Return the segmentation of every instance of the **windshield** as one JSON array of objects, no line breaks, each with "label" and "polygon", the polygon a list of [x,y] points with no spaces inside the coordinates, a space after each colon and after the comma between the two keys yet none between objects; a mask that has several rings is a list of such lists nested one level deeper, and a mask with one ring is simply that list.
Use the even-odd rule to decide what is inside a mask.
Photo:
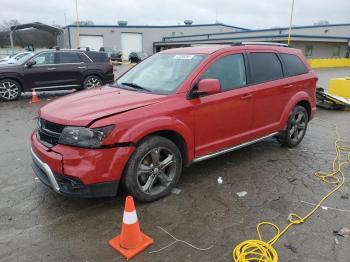
[{"label": "windshield", "polygon": [[205,57],[204,55],[164,54],[155,54],[130,70],[116,81],[117,86],[121,88],[142,89],[148,92],[152,92],[162,94],[169,94],[177,90],[186,78],[200,63]]},{"label": "windshield", "polygon": [[32,57],[34,56],[34,53],[29,53],[16,60],[10,61],[14,63],[12,64],[20,65],[26,62]]}]

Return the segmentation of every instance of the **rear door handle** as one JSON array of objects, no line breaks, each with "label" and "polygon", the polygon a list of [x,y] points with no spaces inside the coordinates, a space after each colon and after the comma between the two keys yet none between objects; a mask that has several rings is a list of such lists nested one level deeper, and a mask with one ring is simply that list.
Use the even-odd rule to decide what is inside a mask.
[{"label": "rear door handle", "polygon": [[48,68],[48,70],[56,70],[56,68]]},{"label": "rear door handle", "polygon": [[86,69],[86,66],[79,66],[78,69]]},{"label": "rear door handle", "polygon": [[240,99],[243,100],[251,99],[252,98],[252,94],[246,94],[242,96],[241,95]]}]

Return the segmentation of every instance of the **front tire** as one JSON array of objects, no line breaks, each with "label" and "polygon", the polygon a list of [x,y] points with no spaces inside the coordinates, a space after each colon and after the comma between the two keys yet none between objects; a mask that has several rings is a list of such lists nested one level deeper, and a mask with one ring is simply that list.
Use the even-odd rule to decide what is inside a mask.
[{"label": "front tire", "polygon": [[180,177],[182,169],[182,159],[181,154],[177,146],[171,141],[165,138],[158,136],[150,136],[143,140],[129,160],[124,173],[124,184],[128,192],[138,200],[144,202],[150,202],[168,195],[172,189],[177,183]]},{"label": "front tire", "polygon": [[5,79],[0,81],[0,100],[8,101],[12,101],[16,100],[20,97],[21,93],[21,88],[20,84],[16,81],[11,79]]},{"label": "front tire", "polygon": [[88,76],[84,79],[83,86],[84,89],[89,89],[97,87],[102,85],[102,81],[101,80],[98,76],[94,75],[89,75],[91,76]]},{"label": "front tire", "polygon": [[301,106],[296,106],[290,115],[287,123],[286,130],[282,131],[279,135],[279,139],[280,143],[284,146],[293,147],[297,146],[303,139],[305,135],[307,129],[308,121],[308,114],[305,108]]}]

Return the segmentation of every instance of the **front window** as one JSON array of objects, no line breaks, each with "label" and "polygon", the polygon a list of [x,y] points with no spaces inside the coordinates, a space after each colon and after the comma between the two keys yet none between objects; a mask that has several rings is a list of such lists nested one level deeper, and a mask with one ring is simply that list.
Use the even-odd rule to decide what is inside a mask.
[{"label": "front window", "polygon": [[36,65],[37,65],[54,64],[55,62],[55,58],[54,60],[55,53],[51,52],[45,52],[47,53],[42,53],[33,58],[34,61],[36,61]]},{"label": "front window", "polygon": [[162,94],[170,94],[177,90],[190,73],[196,68],[205,57],[202,55],[178,54],[155,54],[130,70],[116,81],[117,86],[121,88],[134,89],[142,89],[147,92],[152,92]]},{"label": "front window", "polygon": [[222,58],[217,61],[212,65],[210,67],[201,77],[201,79],[219,79],[221,86],[221,91],[225,91],[238,88],[246,85],[245,63],[242,54],[236,54],[232,55],[228,55]]}]

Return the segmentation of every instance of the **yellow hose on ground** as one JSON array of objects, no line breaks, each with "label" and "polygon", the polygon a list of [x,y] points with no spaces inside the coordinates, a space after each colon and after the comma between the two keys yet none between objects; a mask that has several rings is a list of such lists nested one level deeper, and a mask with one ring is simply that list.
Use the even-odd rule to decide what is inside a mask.
[{"label": "yellow hose on ground", "polygon": [[[316,172],[314,175],[327,184],[334,185],[334,188],[322,198],[314,208],[303,217],[295,213],[290,214],[289,219],[289,224],[281,231],[277,225],[270,222],[262,222],[258,224],[256,228],[259,240],[246,240],[236,246],[233,250],[233,262],[246,262],[250,261],[259,262],[278,262],[278,254],[273,245],[291,226],[301,224],[311,216],[313,215],[326,199],[343,186],[345,179],[342,167],[346,164],[350,165],[350,146],[341,144],[350,144],[350,142],[345,141],[340,139],[337,126],[336,127],[336,134],[335,149],[336,155],[333,161],[333,167],[331,172]],[[262,238],[260,228],[263,226],[271,226],[276,232],[275,236],[266,242]],[[349,152],[347,155],[347,161],[341,162],[341,151],[345,152]]]}]

